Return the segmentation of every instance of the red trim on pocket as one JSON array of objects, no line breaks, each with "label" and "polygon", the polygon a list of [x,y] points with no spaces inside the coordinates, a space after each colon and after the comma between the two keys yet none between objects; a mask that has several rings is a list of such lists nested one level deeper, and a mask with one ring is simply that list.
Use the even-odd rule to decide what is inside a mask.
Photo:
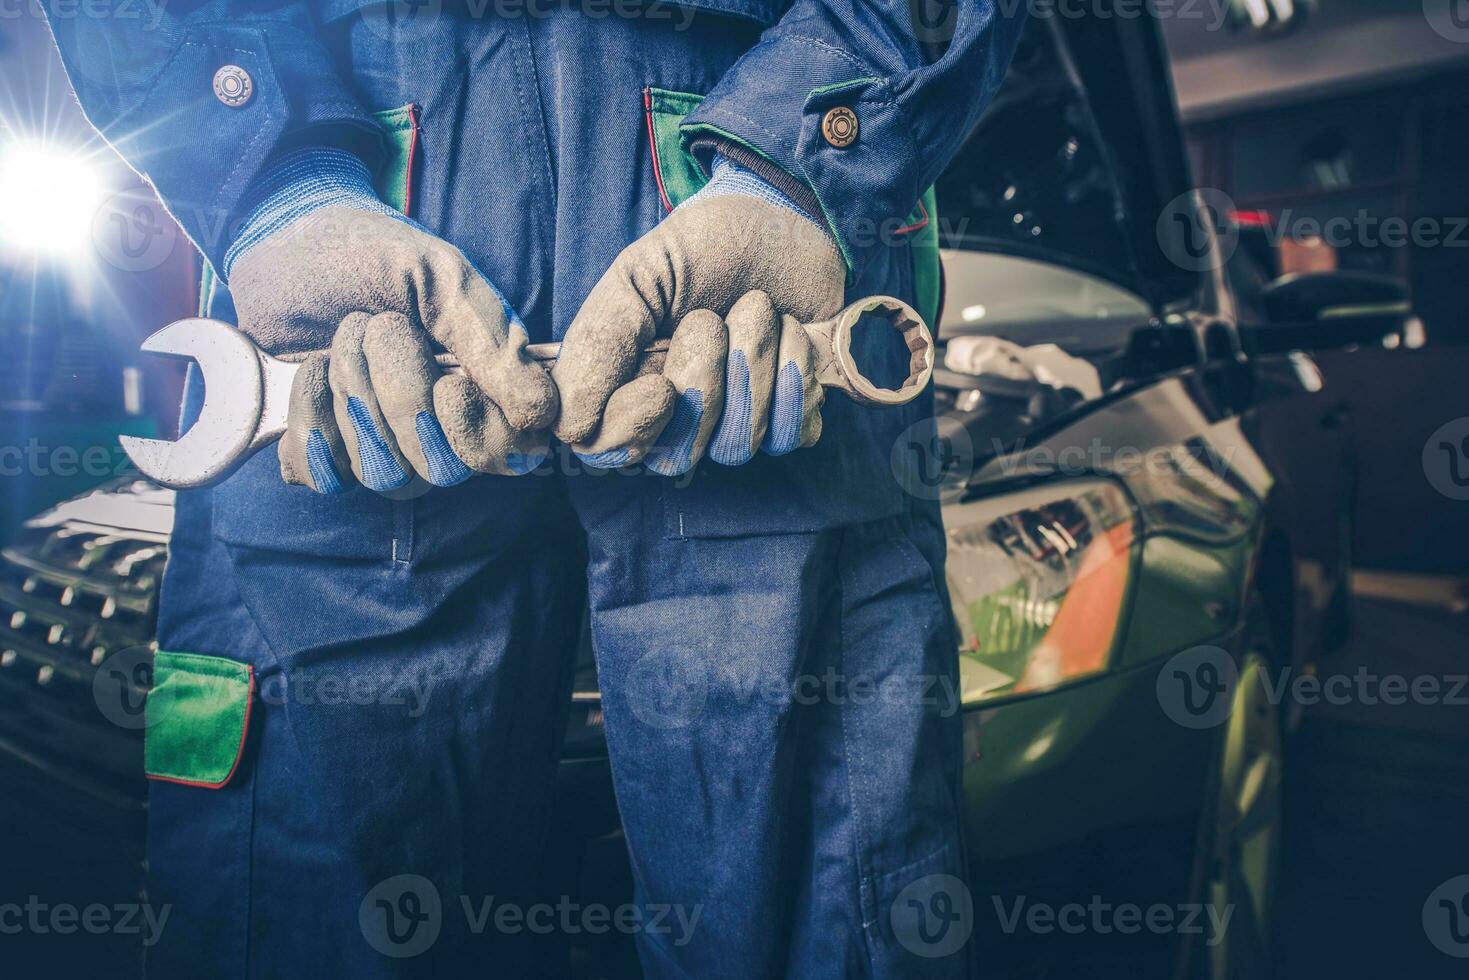
[{"label": "red trim on pocket", "polygon": [[929,223],[930,217],[923,203],[922,198],[917,202],[917,206],[922,216],[920,220],[910,225],[896,229],[894,234],[901,235],[912,233],[925,228]]},{"label": "red trim on pocket", "polygon": [[255,691],[255,678],[253,665],[246,665],[248,680],[247,700],[240,739],[236,752],[234,763],[230,771],[221,781],[213,783],[189,780],[174,777],[146,774],[146,778],[150,780],[207,789],[217,789],[222,788],[229,783],[237,771],[243,755],[249,728]]},{"label": "red trim on pocket", "polygon": [[939,277],[938,303],[935,312],[934,329],[938,329],[938,325],[943,322],[943,315],[947,297],[947,280],[944,263],[940,261],[938,265]]},{"label": "red trim on pocket", "polygon": [[419,108],[416,104],[410,103],[408,109],[412,125],[411,128],[407,163],[405,169],[403,203],[404,201],[403,214],[408,217],[412,217],[413,182],[419,138]]},{"label": "red trim on pocket", "polygon": [[643,94],[646,124],[649,141],[654,174],[661,201],[666,211],[672,212],[673,207],[666,192],[662,175],[654,124],[651,91],[651,87],[645,87]]}]

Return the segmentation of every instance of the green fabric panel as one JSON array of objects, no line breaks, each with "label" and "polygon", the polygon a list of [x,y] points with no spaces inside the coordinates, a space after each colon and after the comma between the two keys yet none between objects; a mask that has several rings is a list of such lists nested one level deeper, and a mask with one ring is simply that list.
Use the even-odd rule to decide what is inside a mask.
[{"label": "green fabric panel", "polygon": [[683,119],[700,105],[704,98],[700,95],[649,88],[647,108],[650,115],[653,146],[661,184],[669,205],[675,207],[690,197],[703,187],[707,179],[691,153],[686,149],[680,130]]},{"label": "green fabric panel", "polygon": [[205,258],[202,262],[199,291],[198,308],[198,316],[207,318],[211,315],[217,278],[211,264]]},{"label": "green fabric panel", "polygon": [[[921,198],[921,204],[928,217],[927,223],[913,233],[912,247],[915,306],[936,336],[939,329],[939,322],[942,285],[939,249],[938,218],[935,189],[931,186]],[[915,212],[912,223],[921,220],[921,215]]]},{"label": "green fabric panel", "polygon": [[400,212],[406,212],[410,189],[412,157],[417,128],[416,107],[411,104],[399,108],[372,113],[383,130],[384,159],[374,184],[381,200]]},{"label": "green fabric panel", "polygon": [[248,666],[223,658],[158,650],[154,657],[153,684],[146,704],[145,771],[149,777],[216,788],[228,782],[243,751],[253,687],[253,673]]}]

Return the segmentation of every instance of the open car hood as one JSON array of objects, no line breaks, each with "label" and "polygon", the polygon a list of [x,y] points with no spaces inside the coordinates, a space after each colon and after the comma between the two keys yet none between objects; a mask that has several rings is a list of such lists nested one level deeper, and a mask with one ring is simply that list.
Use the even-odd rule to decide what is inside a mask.
[{"label": "open car hood", "polygon": [[1175,219],[1194,221],[1191,178],[1183,145],[1166,58],[1155,16],[1114,9],[1114,0],[1097,0],[1082,11],[1074,6],[1032,14],[1004,84],[937,185],[943,244],[954,249],[997,252],[1063,264],[1122,285],[1160,311],[1191,299],[1201,287],[1201,271],[1175,259],[1175,242],[1160,239],[1174,232]]}]

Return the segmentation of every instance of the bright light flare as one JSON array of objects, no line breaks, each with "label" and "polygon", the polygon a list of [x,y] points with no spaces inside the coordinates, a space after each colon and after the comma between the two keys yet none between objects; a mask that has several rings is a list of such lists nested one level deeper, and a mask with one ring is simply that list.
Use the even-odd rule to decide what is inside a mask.
[{"label": "bright light flare", "polygon": [[87,161],[75,151],[40,143],[16,142],[0,149],[0,241],[19,250],[41,255],[60,257],[79,255],[90,247],[92,219],[102,200],[104,188],[100,176]]}]

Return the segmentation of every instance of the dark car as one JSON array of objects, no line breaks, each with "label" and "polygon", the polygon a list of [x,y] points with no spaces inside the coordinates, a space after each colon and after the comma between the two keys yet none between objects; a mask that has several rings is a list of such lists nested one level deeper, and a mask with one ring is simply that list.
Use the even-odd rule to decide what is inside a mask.
[{"label": "dark car", "polygon": [[[972,931],[984,976],[1267,976],[1290,717],[1278,693],[1282,672],[1308,672],[1345,628],[1351,477],[1350,420],[1307,350],[1377,341],[1403,325],[1399,306],[1350,302],[1326,279],[1290,303],[1239,305],[1228,264],[1237,235],[1190,185],[1161,47],[1151,18],[1118,16],[1106,0],[1085,15],[1034,17],[1003,89],[937,187],[937,210],[921,233],[941,235],[946,268],[945,365],[938,373],[939,439],[920,434],[893,447],[894,468],[916,493],[942,498],[949,541],[948,578],[961,645],[969,899],[954,921]],[[37,892],[122,901],[142,887],[144,799],[139,733],[155,602],[171,522],[170,492],[132,481],[71,501],[29,522],[0,565],[0,790],[7,830],[5,874]],[[627,900],[631,886],[606,759],[595,673],[585,650],[564,750],[549,870],[560,892],[611,905]],[[43,945],[50,966],[86,961],[95,972],[133,973],[139,947],[124,936],[76,936]],[[626,936],[580,936],[566,945],[577,976],[636,975]]]}]

